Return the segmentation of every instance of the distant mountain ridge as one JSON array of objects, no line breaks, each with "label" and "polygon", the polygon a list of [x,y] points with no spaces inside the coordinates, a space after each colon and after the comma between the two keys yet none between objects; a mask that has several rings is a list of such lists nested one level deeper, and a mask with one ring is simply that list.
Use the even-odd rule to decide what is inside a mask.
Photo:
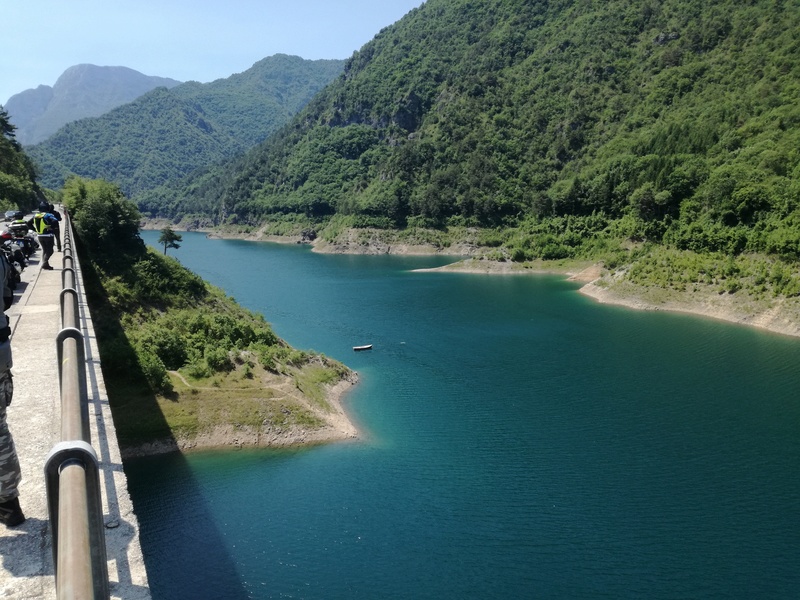
[{"label": "distant mountain ridge", "polygon": [[42,85],[11,96],[5,106],[11,121],[17,127],[16,138],[23,145],[32,145],[43,141],[70,122],[89,117],[98,117],[117,107],[127,103],[158,87],[172,88],[180,84],[178,80],[162,77],[145,75],[130,68],[119,66],[98,66],[90,64],[80,64],[68,68],[57,80],[53,87]]},{"label": "distant mountain ridge", "polygon": [[342,72],[344,60],[306,60],[296,56],[279,54],[261,60],[245,71],[208,83],[188,82],[169,89],[160,87],[99,117],[69,123],[43,142],[25,149],[39,168],[41,185],[48,188],[58,189],[71,174],[93,179],[102,178],[117,184],[125,194],[131,196],[183,177],[194,170],[214,164],[252,147],[285,124],[321,89]]}]

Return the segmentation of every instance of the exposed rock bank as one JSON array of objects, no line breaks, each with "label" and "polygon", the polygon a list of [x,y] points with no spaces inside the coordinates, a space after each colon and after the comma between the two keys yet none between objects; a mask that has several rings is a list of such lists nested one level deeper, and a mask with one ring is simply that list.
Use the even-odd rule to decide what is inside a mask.
[{"label": "exposed rock bank", "polygon": [[[602,264],[573,261],[537,261],[533,263],[519,263],[489,260],[481,256],[482,249],[473,244],[466,243],[444,248],[429,244],[412,244],[400,241],[388,241],[385,234],[367,230],[349,230],[338,237],[334,243],[317,238],[313,243],[314,251],[330,253],[431,255],[438,254],[469,257],[464,260],[430,270],[437,271],[499,275],[564,274],[572,281],[585,283],[580,292],[602,303],[615,304],[638,310],[661,310],[694,314],[759,328],[780,334],[800,337],[800,298],[753,299],[743,292],[733,294],[720,294],[715,288],[698,286],[698,290],[681,292],[670,290],[645,288],[628,283],[606,272]],[[261,232],[243,234],[210,232],[209,237],[235,237],[256,241],[269,241],[281,243],[301,243],[301,236],[268,236]],[[167,225],[151,221],[142,226],[153,230]]]},{"label": "exposed rock bank", "polygon": [[769,300],[755,299],[742,292],[735,294],[720,293],[710,287],[691,292],[667,292],[661,289],[653,291],[624,282],[617,282],[606,286],[608,279],[599,279],[582,286],[580,292],[602,303],[615,304],[638,310],[658,310],[688,313],[758,328],[785,335],[800,337],[800,303],[797,298],[774,298]]},{"label": "exposed rock bank", "polygon": [[578,291],[602,303],[613,304],[639,310],[657,310],[687,313],[763,329],[785,335],[800,337],[800,298],[756,299],[741,291],[735,294],[721,293],[714,286],[697,286],[696,290],[682,292],[657,288],[646,288],[624,281],[619,274],[613,275],[607,272],[600,263],[586,265],[574,262],[549,265],[535,263],[524,265],[471,258],[459,262],[429,270],[435,271],[501,275],[512,275],[544,273],[560,273],[568,276],[568,280],[586,284]]}]

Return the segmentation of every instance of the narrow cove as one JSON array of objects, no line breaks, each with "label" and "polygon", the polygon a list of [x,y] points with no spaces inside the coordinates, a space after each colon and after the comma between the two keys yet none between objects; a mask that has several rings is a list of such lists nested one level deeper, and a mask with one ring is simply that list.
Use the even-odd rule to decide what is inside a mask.
[{"label": "narrow cove", "polygon": [[[358,370],[361,381],[344,403],[362,434],[357,441],[304,449],[205,453],[132,460],[126,463],[154,598],[307,598],[708,597],[788,597],[800,589],[800,480],[795,471],[800,457],[799,340],[685,315],[642,313],[594,303],[558,276],[496,277],[451,273],[417,273],[414,269],[439,266],[453,258],[320,255],[301,247],[207,239],[201,234],[185,234],[177,259],[271,322],[277,333],[295,347],[323,352]],[[373,343],[372,352],[353,353],[353,345]],[[145,231],[142,236],[154,246],[159,232]]]}]

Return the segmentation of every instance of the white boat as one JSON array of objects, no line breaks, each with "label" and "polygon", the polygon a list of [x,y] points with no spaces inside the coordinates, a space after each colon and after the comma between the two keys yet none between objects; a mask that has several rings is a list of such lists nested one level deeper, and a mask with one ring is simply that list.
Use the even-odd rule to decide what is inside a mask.
[{"label": "white boat", "polygon": [[370,344],[368,345],[354,346],[353,349],[355,352],[362,351],[371,350],[373,346]]}]

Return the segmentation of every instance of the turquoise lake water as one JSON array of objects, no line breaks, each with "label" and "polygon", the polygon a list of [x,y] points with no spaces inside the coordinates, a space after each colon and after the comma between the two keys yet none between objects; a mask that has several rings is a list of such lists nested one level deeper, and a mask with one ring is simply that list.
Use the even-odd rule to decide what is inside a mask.
[{"label": "turquoise lake water", "polygon": [[[345,406],[362,433],[360,440],[305,449],[214,452],[143,459],[125,462],[154,599],[193,598],[796,598],[800,590],[800,340],[693,316],[635,311],[595,303],[577,292],[578,286],[555,276],[507,277],[413,271],[450,262],[453,258],[319,255],[305,247],[206,239],[202,234],[184,234],[180,249],[169,254],[252,310],[262,313],[280,336],[297,348],[317,350],[344,362],[359,373],[360,382],[345,399]],[[374,343],[372,352],[353,353],[352,345]],[[159,232],[142,232],[147,243],[155,244]]]}]

